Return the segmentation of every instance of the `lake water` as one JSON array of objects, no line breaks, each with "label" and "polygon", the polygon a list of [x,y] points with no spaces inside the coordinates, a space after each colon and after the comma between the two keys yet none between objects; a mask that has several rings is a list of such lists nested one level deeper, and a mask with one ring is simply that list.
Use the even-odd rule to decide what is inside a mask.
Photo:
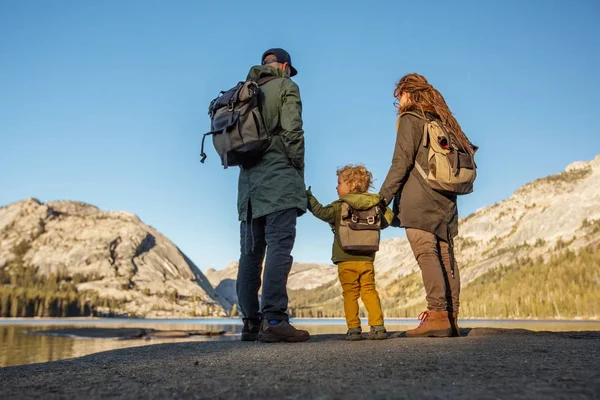
[{"label": "lake water", "polygon": [[[150,319],[115,319],[65,318],[63,319],[0,319],[0,367],[35,363],[73,358],[104,351],[162,343],[173,343],[185,341],[210,341],[239,340],[242,327],[241,319],[216,318],[212,319]],[[78,328],[76,327],[121,328],[150,328],[160,330],[208,330],[229,332],[221,336],[197,336],[180,339],[98,339],[41,335],[27,333],[62,328]],[[486,327],[503,328],[521,328],[537,331],[600,331],[600,321],[560,321],[504,320],[460,320],[460,326],[466,328]],[[296,327],[309,330],[310,334],[319,334],[346,333],[346,325],[344,319],[297,319],[292,322]],[[418,321],[413,319],[387,319],[386,324],[388,331],[402,331],[413,328],[417,325]],[[368,329],[366,320],[363,320],[363,329]]]}]

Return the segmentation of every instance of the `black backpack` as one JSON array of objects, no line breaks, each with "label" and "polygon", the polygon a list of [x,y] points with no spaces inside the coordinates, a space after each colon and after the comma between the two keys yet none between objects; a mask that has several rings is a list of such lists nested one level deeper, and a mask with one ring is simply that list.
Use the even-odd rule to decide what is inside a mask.
[{"label": "black backpack", "polygon": [[203,164],[207,156],[204,151],[204,142],[207,135],[212,135],[214,146],[221,159],[222,165],[226,168],[230,166],[243,166],[252,164],[259,160],[269,144],[269,135],[265,127],[260,108],[260,86],[279,77],[270,76],[257,81],[248,80],[244,82],[240,82],[234,87],[226,91],[222,91],[217,98],[211,101],[208,114],[211,120],[211,130],[202,137],[201,160]]}]

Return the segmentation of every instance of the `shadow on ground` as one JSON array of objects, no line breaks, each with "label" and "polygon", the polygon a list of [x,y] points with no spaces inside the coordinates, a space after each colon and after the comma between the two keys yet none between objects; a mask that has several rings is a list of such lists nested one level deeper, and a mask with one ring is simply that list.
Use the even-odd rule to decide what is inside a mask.
[{"label": "shadow on ground", "polygon": [[600,374],[598,366],[598,355],[600,351],[600,332],[537,332],[520,329],[480,328],[462,328],[462,337],[437,339],[403,337],[404,332],[390,332],[390,339],[377,341],[366,340],[356,343],[347,342],[343,334],[316,334],[306,343],[266,343],[231,341],[193,342],[159,344],[104,352],[69,360],[0,368],[0,399],[42,398],[46,399],[83,398],[87,400],[110,398],[128,399],[135,398],[229,399],[233,398],[288,399],[349,399],[450,398],[454,399],[493,398],[597,398],[600,391]]},{"label": "shadow on ground", "polygon": [[[454,340],[466,337],[506,336],[537,336],[541,337],[548,336],[554,336],[572,339],[595,339],[600,340],[600,331],[557,332],[547,331],[533,331],[525,329],[491,328],[460,328],[460,337],[456,338],[436,338],[439,339],[452,339]],[[346,340],[346,334],[320,334],[316,335],[312,335],[310,341],[313,342],[320,342],[334,340]],[[405,331],[388,331],[388,339],[407,338]],[[363,339],[367,339],[369,334],[363,333]]]}]

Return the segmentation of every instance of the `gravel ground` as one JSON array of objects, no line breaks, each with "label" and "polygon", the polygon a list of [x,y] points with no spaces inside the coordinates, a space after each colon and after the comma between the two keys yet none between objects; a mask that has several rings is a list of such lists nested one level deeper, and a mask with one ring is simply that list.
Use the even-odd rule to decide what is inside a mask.
[{"label": "gravel ground", "polygon": [[154,345],[105,352],[70,360],[0,368],[0,399],[27,398],[87,398],[209,398],[213,399],[250,398],[298,399],[423,398],[591,398],[600,398],[600,332],[533,332],[522,330],[476,328],[463,330],[461,338],[404,338],[400,332],[392,333],[390,339],[381,341],[346,342],[343,335],[316,335],[307,342],[294,344],[270,344],[239,342],[197,342]]}]

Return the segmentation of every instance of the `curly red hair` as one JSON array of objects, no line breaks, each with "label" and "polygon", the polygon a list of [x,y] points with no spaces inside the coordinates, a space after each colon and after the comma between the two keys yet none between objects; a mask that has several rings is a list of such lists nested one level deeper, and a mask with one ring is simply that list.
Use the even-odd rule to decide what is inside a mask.
[{"label": "curly red hair", "polygon": [[373,178],[372,173],[368,171],[364,165],[347,165],[336,170],[337,175],[347,184],[350,190],[350,193],[366,193],[372,185]]}]

